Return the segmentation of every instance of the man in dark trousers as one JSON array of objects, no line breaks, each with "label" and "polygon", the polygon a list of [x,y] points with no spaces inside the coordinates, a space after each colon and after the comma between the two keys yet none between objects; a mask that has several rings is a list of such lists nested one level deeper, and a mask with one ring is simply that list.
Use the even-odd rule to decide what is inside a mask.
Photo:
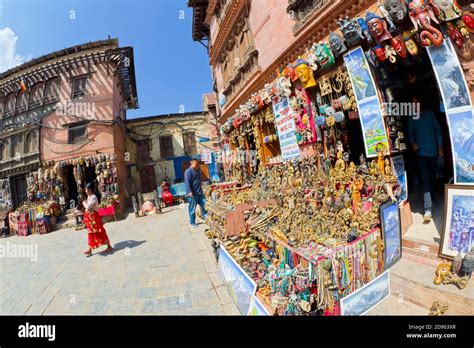
[{"label": "man in dark trousers", "polygon": [[184,175],[185,181],[185,185],[187,198],[189,205],[189,213],[190,223],[192,227],[197,227],[196,222],[196,207],[198,204],[201,208],[202,216],[205,219],[207,216],[207,212],[205,209],[205,197],[202,189],[201,182],[201,174],[199,166],[199,161],[194,158],[191,162],[191,166],[186,170]]},{"label": "man in dark trousers", "polygon": [[443,157],[443,142],[441,128],[433,111],[424,108],[424,102],[421,97],[416,96],[412,99],[414,103],[419,103],[421,107],[421,115],[409,118],[409,138],[412,147],[417,157],[417,162],[419,167],[423,185],[424,201],[424,219],[425,223],[431,222],[432,216],[432,198],[435,180],[437,172],[437,164],[438,156]]}]

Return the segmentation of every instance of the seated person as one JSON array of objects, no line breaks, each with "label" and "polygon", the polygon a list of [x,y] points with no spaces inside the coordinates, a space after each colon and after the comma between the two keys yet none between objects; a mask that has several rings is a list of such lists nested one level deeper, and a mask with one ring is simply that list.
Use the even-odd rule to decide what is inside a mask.
[{"label": "seated person", "polygon": [[161,185],[162,193],[161,191],[162,198],[166,206],[171,205],[173,202],[173,197],[170,191],[170,183],[165,180],[164,179]]}]

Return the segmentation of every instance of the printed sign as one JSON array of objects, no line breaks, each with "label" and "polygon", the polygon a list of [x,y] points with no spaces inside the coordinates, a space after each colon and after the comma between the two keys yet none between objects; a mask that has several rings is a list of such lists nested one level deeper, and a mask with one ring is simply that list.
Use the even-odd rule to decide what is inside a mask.
[{"label": "printed sign", "polygon": [[248,315],[250,312],[251,305],[256,292],[256,284],[230,255],[221,244],[218,265],[218,271],[219,275],[223,280],[227,288],[237,307],[242,315]]},{"label": "printed sign", "polygon": [[202,161],[206,164],[212,164],[212,152],[209,150],[201,150],[201,161]]},{"label": "printed sign", "polygon": [[293,111],[290,106],[288,98],[284,98],[279,102],[273,104],[273,108],[275,116],[275,122],[280,142],[281,152],[283,160],[288,160],[300,157],[300,151],[297,140],[296,135],[296,128],[294,118]]}]

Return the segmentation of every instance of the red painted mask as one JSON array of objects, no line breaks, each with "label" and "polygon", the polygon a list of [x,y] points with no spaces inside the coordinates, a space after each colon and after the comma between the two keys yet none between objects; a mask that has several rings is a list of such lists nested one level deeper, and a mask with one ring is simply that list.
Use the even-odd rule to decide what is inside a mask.
[{"label": "red painted mask", "polygon": [[406,58],[408,53],[407,50],[407,49],[401,37],[397,37],[393,39],[392,40],[392,46],[396,51],[399,56],[403,58]]},{"label": "red painted mask", "polygon": [[386,54],[385,48],[379,46],[375,48],[375,53],[378,59],[383,62],[384,61],[387,59]]},{"label": "red painted mask", "polygon": [[474,30],[474,17],[468,13],[467,13],[463,15],[462,19],[465,24],[469,30]]}]

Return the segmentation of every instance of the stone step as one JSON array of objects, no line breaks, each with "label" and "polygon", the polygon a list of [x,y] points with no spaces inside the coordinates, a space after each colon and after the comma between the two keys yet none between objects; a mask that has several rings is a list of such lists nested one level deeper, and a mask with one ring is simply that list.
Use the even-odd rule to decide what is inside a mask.
[{"label": "stone step", "polygon": [[402,240],[403,253],[407,253],[413,255],[431,259],[438,260],[438,255],[439,245],[436,243],[418,239],[404,237]]}]

